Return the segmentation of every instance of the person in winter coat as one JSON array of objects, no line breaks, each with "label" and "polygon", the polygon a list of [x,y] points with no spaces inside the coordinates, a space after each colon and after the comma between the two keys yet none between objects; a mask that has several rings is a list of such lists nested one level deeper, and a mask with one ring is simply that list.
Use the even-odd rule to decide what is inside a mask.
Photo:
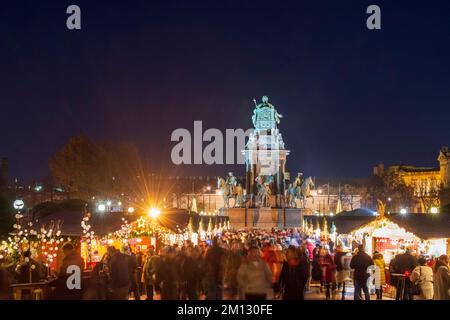
[{"label": "person in winter coat", "polygon": [[35,260],[31,256],[31,251],[24,251],[22,257],[21,262],[17,265],[15,270],[16,280],[17,283],[22,283],[37,282],[44,278],[45,276],[44,268],[42,264]]},{"label": "person in winter coat", "polygon": [[319,257],[318,250],[316,255],[315,253],[313,256],[312,265],[311,280],[320,283],[320,289],[322,293],[322,291],[323,274],[322,270]]},{"label": "person in winter coat", "polygon": [[138,251],[137,249],[136,256],[137,266],[136,275],[138,286],[138,292],[141,294],[143,294],[144,290],[143,281],[143,266],[145,262],[145,257],[143,252],[139,249]]},{"label": "person in winter coat", "polygon": [[364,246],[359,244],[357,253],[352,258],[350,264],[350,268],[354,269],[354,300],[360,300],[360,294],[362,289],[366,300],[370,300],[370,296],[367,284],[367,280],[369,276],[367,272],[367,268],[372,265],[374,265],[372,258],[368,254],[364,252]]},{"label": "person in winter coat", "polygon": [[413,270],[409,277],[412,284],[418,284],[420,289],[420,294],[413,296],[414,300],[432,300],[434,295],[433,275],[433,271],[431,267],[427,266],[427,261],[424,257],[420,257],[418,260],[419,265]]},{"label": "person in winter coat", "polygon": [[312,241],[313,240],[308,239],[307,242],[306,248],[307,248],[309,256],[308,255],[309,260],[312,260],[313,258],[314,245]]},{"label": "person in winter coat", "polygon": [[186,250],[186,254],[185,258],[182,263],[181,267],[182,275],[184,281],[185,287],[185,296],[190,300],[197,300],[199,297],[199,290],[200,286],[199,285],[201,276],[199,266],[194,254],[194,248],[189,246]]},{"label": "person in winter coat", "polygon": [[251,247],[248,251],[246,258],[239,268],[237,275],[238,283],[242,299],[249,300],[255,300],[273,299],[272,280],[272,275],[266,263],[261,257],[261,250],[257,247]]},{"label": "person in winter coat", "polygon": [[327,300],[330,299],[331,295],[330,296],[331,292],[334,298],[336,286],[336,264],[334,263],[334,259],[329,250],[327,250],[323,258],[322,263],[322,269],[324,273],[324,281],[326,289],[325,295]]},{"label": "person in winter coat", "polygon": [[[64,256],[58,273],[58,277],[55,290],[55,298],[62,300],[81,300],[85,289],[84,286],[84,282],[80,282],[82,277],[84,269],[84,261],[80,255],[76,251],[74,247],[71,243],[66,243],[62,248],[63,254]],[[75,287],[71,289],[67,287],[67,281],[69,277],[78,271],[72,270],[73,266],[79,267],[80,284],[79,288]]]},{"label": "person in winter coat", "polygon": [[373,258],[374,265],[378,267],[379,271],[379,285],[376,289],[376,292],[377,300],[381,300],[382,299],[383,287],[385,286],[386,282],[385,270],[386,268],[383,255],[379,252],[375,251]]},{"label": "person in winter coat", "polygon": [[176,264],[176,252],[174,248],[170,247],[166,247],[162,252],[163,255],[161,261],[159,268],[156,275],[156,282],[161,289],[161,300],[179,300],[179,290],[178,285],[179,281],[178,274],[178,267]]},{"label": "person in winter coat", "polygon": [[436,262],[434,272],[434,300],[450,300],[450,280],[449,261],[449,257],[446,255],[442,255]]},{"label": "person in winter coat", "polygon": [[161,259],[159,255],[157,255],[154,249],[150,248],[148,251],[146,260],[143,269],[143,274],[144,282],[146,290],[147,300],[153,300],[153,298],[155,291],[159,291],[159,288],[156,283],[156,276],[160,269],[160,265]]},{"label": "person in winter coat", "polygon": [[286,253],[286,260],[283,264],[281,272],[279,279],[279,287],[282,293],[283,300],[304,300],[304,290],[308,280],[309,276],[309,262],[307,256],[302,254],[294,248],[289,248]]},{"label": "person in winter coat", "polygon": [[[411,273],[418,265],[417,258],[413,257],[409,248],[407,248],[405,252],[401,254],[396,255],[392,261],[391,261],[389,266],[391,273],[402,274],[407,275]],[[406,278],[404,283],[405,287],[402,287],[402,282],[398,279],[392,276],[392,284],[397,288],[396,300],[399,300],[403,291],[403,296],[406,301],[411,299],[410,291],[411,283],[408,277]]]},{"label": "person in winter coat", "polygon": [[89,281],[89,285],[87,289],[84,294],[83,299],[86,300],[106,300],[108,296],[108,263],[109,257],[107,252],[102,257],[100,261],[96,263],[91,273]]},{"label": "person in winter coat", "polygon": [[138,281],[139,283],[140,279],[139,277],[138,279],[138,264],[136,255],[134,254],[129,246],[126,246],[123,248],[123,252],[126,256],[128,260],[128,265],[130,284],[129,293],[133,293],[135,300],[140,300],[140,294]]},{"label": "person in winter coat", "polygon": [[238,294],[238,290],[237,273],[243,259],[242,248],[240,242],[234,240],[231,245],[231,249],[226,255],[224,259],[223,282],[229,292],[232,299],[236,299]]},{"label": "person in winter coat", "polygon": [[345,288],[346,286],[345,280],[350,276],[350,272],[347,267],[346,269],[344,266],[344,257],[347,256],[347,252],[344,251],[342,245],[338,245],[335,250],[336,252],[334,256],[334,263],[336,266],[336,276],[337,288],[338,290],[342,288],[342,298],[344,301],[346,292]]},{"label": "person in winter coat", "polygon": [[111,246],[107,250],[110,257],[109,262],[109,271],[110,281],[109,285],[112,292],[110,299],[115,300],[128,300],[129,288],[130,288],[129,265],[127,256],[122,253],[118,250]]},{"label": "person in winter coat", "polygon": [[272,283],[275,290],[278,291],[278,282],[281,271],[285,258],[282,250],[277,244],[273,243],[268,247],[264,259],[268,265],[269,268],[272,274]]},{"label": "person in winter coat", "polygon": [[222,292],[223,270],[223,260],[225,256],[225,250],[219,246],[219,240],[216,236],[213,240],[213,243],[206,253],[205,259],[206,271],[205,278],[207,294],[207,300],[222,300]]}]

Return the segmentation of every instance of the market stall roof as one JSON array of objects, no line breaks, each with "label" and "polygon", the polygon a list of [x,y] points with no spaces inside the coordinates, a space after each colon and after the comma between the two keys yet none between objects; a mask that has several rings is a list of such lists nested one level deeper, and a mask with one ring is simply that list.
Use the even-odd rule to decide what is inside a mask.
[{"label": "market stall roof", "polygon": [[[41,205],[39,210],[35,210],[35,220],[37,219],[39,224],[48,226],[52,224],[58,224],[62,234],[68,236],[83,236],[81,223],[86,211],[86,203],[82,202],[77,203],[71,202],[70,207],[60,203],[49,202]],[[186,229],[191,218],[193,230],[197,230],[199,226],[199,221],[202,220],[204,225],[208,223],[210,218],[213,225],[217,222],[225,222],[229,218],[221,216],[201,216],[197,214],[189,214],[189,211],[184,209],[163,209],[158,220],[160,225],[175,232]],[[119,212],[105,212],[103,213],[93,213],[89,222],[93,231],[98,235],[105,235],[120,230],[123,223],[122,219],[124,216],[129,224],[137,220],[140,216]]]},{"label": "market stall roof", "polygon": [[375,220],[377,216],[370,215],[372,216],[353,215],[348,215],[340,214],[333,216],[305,216],[304,219],[309,222],[312,222],[315,227],[318,220],[322,227],[323,220],[326,219],[329,228],[331,224],[334,223],[337,232],[341,234],[346,234],[365,225],[370,222]]},{"label": "market stall roof", "polygon": [[391,214],[386,216],[389,220],[395,223],[406,230],[413,233],[418,237],[425,240],[431,239],[435,239],[450,238],[450,215],[441,213],[442,214],[431,215],[433,214],[408,214],[404,215],[400,214]]},{"label": "market stall roof", "polygon": [[[61,211],[63,210],[54,212],[43,217],[37,217],[39,225],[49,225],[53,223],[58,223],[62,234],[68,236],[81,236],[83,230],[81,226],[81,222],[84,216],[84,211]],[[119,213],[106,213],[104,214],[93,214],[90,221],[90,225],[96,234],[102,235],[119,230],[123,222],[122,219],[123,215]]]},{"label": "market stall roof", "polygon": [[205,216],[194,213],[189,213],[189,211],[184,209],[166,209],[161,211],[162,212],[158,220],[161,226],[165,227],[173,231],[184,230],[188,225],[191,219],[193,230],[198,230],[201,221],[206,228],[210,220],[213,225],[214,225],[220,222],[223,223],[229,220],[227,216]]},{"label": "market stall roof", "polygon": [[371,210],[367,208],[359,208],[354,210],[348,211],[343,211],[337,214],[336,216],[341,216],[339,217],[346,216],[358,217],[363,216],[370,217],[374,217],[374,211]]}]

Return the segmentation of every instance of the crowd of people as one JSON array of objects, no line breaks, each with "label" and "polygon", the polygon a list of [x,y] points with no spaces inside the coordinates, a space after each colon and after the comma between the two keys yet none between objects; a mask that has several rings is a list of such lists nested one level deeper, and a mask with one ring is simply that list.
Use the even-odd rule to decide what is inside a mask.
[{"label": "crowd of people", "polygon": [[[304,300],[306,288],[316,287],[324,299],[336,299],[338,293],[344,298],[350,282],[354,283],[354,300],[369,299],[373,289],[377,299],[383,299],[383,293],[389,285],[396,287],[397,299],[424,299],[449,300],[450,276],[448,256],[444,255],[436,259],[427,259],[421,256],[415,256],[408,248],[393,258],[387,267],[382,253],[376,252],[371,256],[365,252],[362,244],[357,244],[347,252],[343,246],[334,244],[331,240],[310,239],[296,229],[287,230],[226,232],[221,235],[195,245],[187,240],[181,245],[160,246],[157,250],[152,246],[145,252],[132,250],[130,246],[120,248],[108,247],[107,252],[82,281],[82,290],[68,292],[65,287],[67,275],[63,272],[68,265],[77,264],[83,270],[84,262],[71,244],[63,246],[64,258],[55,286],[53,299],[83,299],[120,300],[145,298],[150,300],[158,297],[163,300],[273,299]],[[25,252],[20,263],[13,266],[2,260],[0,276],[2,297],[7,298],[10,291],[5,283],[36,281],[41,277],[42,267]]]}]

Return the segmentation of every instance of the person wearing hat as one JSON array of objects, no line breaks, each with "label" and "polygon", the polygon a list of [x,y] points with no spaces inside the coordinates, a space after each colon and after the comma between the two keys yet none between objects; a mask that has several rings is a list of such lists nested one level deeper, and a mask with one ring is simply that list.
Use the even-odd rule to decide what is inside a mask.
[{"label": "person wearing hat", "polygon": [[441,255],[436,262],[433,276],[434,280],[434,300],[450,300],[450,280],[449,261],[449,257],[446,255]]}]

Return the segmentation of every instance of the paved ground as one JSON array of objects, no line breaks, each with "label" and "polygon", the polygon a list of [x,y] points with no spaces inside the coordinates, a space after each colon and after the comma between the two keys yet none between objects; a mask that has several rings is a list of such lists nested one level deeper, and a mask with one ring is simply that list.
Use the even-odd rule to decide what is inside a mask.
[{"label": "paved ground", "polygon": [[[306,291],[305,295],[305,299],[308,300],[326,300],[325,293],[325,291],[321,292],[319,288],[317,287],[311,287],[310,289]],[[351,285],[346,288],[345,299],[346,300],[353,300],[354,294],[354,289],[352,285]],[[336,290],[335,294],[331,296],[330,300],[342,300],[342,291],[338,290]],[[384,295],[383,298],[385,300],[393,300],[392,298],[387,295]],[[160,296],[159,295],[155,295],[154,299],[156,300],[160,300]],[[371,295],[371,300],[376,300],[376,296],[375,295]],[[142,295],[142,299],[146,299],[146,295]],[[227,297],[225,295],[224,300],[227,300]],[[206,299],[203,297],[201,297],[201,301],[202,300]],[[134,298],[129,298],[132,299]]]}]

